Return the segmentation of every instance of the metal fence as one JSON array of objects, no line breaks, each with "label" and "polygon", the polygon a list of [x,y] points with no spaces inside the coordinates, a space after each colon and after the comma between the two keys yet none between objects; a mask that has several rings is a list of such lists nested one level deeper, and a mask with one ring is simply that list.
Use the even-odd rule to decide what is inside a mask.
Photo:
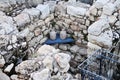
[{"label": "metal fence", "polygon": [[[81,80],[114,80],[113,77],[113,73],[116,69],[118,64],[120,65],[120,61],[118,60],[120,60],[120,56],[118,56],[120,49],[120,41],[118,41],[118,42],[115,47],[114,45],[113,48],[112,48],[108,51],[103,49],[95,51],[95,52],[84,61],[78,66],[81,76]],[[114,48],[114,52],[118,52],[116,53],[111,53]]]}]

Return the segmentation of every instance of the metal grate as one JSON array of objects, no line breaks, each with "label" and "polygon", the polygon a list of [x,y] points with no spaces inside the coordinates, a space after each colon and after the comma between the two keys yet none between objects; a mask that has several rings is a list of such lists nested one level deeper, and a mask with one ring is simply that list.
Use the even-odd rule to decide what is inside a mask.
[{"label": "metal grate", "polygon": [[116,65],[119,64],[120,64],[120,62],[117,60],[120,59],[120,56],[117,55],[109,52],[109,51],[101,49],[102,50],[98,50],[95,52],[83,62],[77,67],[79,68],[81,75],[81,80],[113,80],[112,78],[113,72],[116,68]]}]

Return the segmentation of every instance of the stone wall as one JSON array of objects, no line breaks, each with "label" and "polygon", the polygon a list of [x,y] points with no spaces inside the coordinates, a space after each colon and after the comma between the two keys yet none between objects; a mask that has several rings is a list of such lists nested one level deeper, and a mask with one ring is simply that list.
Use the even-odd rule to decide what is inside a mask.
[{"label": "stone wall", "polygon": [[[22,64],[18,65],[20,66],[24,64],[24,62],[21,63],[25,55],[29,56],[30,61],[32,57],[34,59],[32,64],[30,66],[30,67],[34,65],[34,63],[36,64],[35,54],[43,44],[49,37],[49,32],[54,31],[58,33],[63,30],[67,32],[67,37],[72,37],[75,41],[75,43],[71,44],[61,44],[51,45],[59,49],[60,49],[62,53],[66,53],[70,55],[71,56],[71,60],[75,62],[71,62],[72,64],[69,65],[68,63],[70,60],[66,61],[67,65],[63,69],[67,70],[66,73],[70,67],[72,69],[69,69],[74,72],[74,70],[71,66],[72,65],[75,69],[78,66],[74,65],[74,67],[73,64],[79,64],[80,63],[84,60],[87,53],[90,54],[95,50],[103,48],[108,49],[112,47],[114,39],[119,39],[120,19],[120,1],[118,0],[98,0],[94,1],[93,5],[85,4],[80,2],[76,2],[76,0],[69,0],[68,2],[62,1],[49,1],[43,2],[43,0],[8,0],[4,1],[0,1],[0,48],[1,48],[0,52],[2,53],[0,57],[0,61],[1,61],[0,67],[5,67],[4,71],[9,65],[15,66],[20,63]],[[48,58],[44,58],[45,62],[42,59],[42,63],[47,67],[49,66],[52,70],[51,66],[54,60],[56,60],[56,57],[52,55],[46,57]],[[16,72],[20,72],[22,75],[22,72],[21,67],[18,67],[17,68]],[[51,65],[47,65],[46,60],[49,60],[50,57],[50,61]],[[57,68],[61,67],[63,65],[60,63],[54,65],[58,65]],[[47,55],[48,54],[40,56],[39,60],[40,59],[41,59]],[[33,78],[35,78],[36,73],[30,76]],[[23,72],[25,67],[26,70],[26,66],[23,66]],[[29,65],[29,61],[28,59],[25,63],[27,62]],[[63,55],[59,55],[55,54],[59,57]],[[88,48],[88,50],[86,50],[86,45]],[[50,52],[53,54],[54,50]],[[15,63],[11,62],[13,61],[17,61]],[[43,50],[39,51],[44,53]],[[7,71],[8,74],[11,71]],[[17,52],[18,54],[13,54]],[[8,63],[6,65],[6,62],[10,62]],[[53,37],[56,35],[52,35]],[[62,62],[65,62],[62,60],[61,58]],[[34,72],[33,69],[32,72]],[[49,72],[49,70],[46,71]],[[66,60],[67,56],[65,59]],[[21,71],[18,70],[20,69]],[[48,78],[49,74],[47,77]]]}]

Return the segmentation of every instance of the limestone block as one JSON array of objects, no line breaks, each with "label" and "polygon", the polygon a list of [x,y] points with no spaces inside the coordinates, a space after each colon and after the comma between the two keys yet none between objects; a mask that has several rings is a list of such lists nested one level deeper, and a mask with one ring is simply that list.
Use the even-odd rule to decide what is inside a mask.
[{"label": "limestone block", "polygon": [[22,13],[20,14],[15,17],[14,16],[14,21],[15,21],[17,25],[21,27],[21,26],[25,26],[26,24],[30,23],[31,20],[30,19],[29,14],[25,13]]},{"label": "limestone block", "polygon": [[112,3],[108,3],[104,6],[103,7],[103,14],[109,15],[113,15],[112,14],[115,10],[115,5]]},{"label": "limestone block", "polygon": [[67,7],[67,13],[74,16],[81,16],[79,15],[84,16],[87,11],[85,8],[80,7],[68,6]]},{"label": "limestone block", "polygon": [[112,46],[112,40],[113,34],[109,24],[108,20],[104,19],[101,19],[99,20],[94,23],[88,28],[88,34],[89,32],[88,37],[89,42],[93,43],[94,44],[98,45],[105,48],[108,48]]},{"label": "limestone block", "polygon": [[43,19],[44,19],[49,16],[50,12],[50,9],[47,3],[46,5],[39,4],[36,8],[36,9],[40,10],[41,14],[40,18]]}]

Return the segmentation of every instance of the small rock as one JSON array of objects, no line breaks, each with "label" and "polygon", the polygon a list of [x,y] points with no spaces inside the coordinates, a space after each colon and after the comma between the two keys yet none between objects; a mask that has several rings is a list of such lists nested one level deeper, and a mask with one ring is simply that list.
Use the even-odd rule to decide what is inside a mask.
[{"label": "small rock", "polygon": [[60,44],[59,47],[61,50],[67,50],[68,49],[67,46],[68,45]]},{"label": "small rock", "polygon": [[68,6],[67,7],[67,13],[74,16],[79,16],[82,15],[80,16],[86,15],[84,14],[88,11],[84,8],[80,7]]},{"label": "small rock", "polygon": [[112,14],[115,10],[115,5],[112,3],[107,3],[103,8],[103,14],[109,15],[113,15]]},{"label": "small rock", "polygon": [[18,75],[11,75],[10,79],[11,77],[11,80],[19,80],[18,77]]},{"label": "small rock", "polygon": [[38,61],[34,60],[27,60],[20,63],[20,64],[15,67],[16,74],[17,73],[21,73],[19,74],[27,75],[35,71],[37,70],[35,69],[39,69],[40,65],[39,65]]},{"label": "small rock", "polygon": [[9,65],[5,68],[4,72],[8,72],[9,73],[12,69],[14,65],[13,63]]},{"label": "small rock", "polygon": [[12,43],[16,43],[17,39],[18,38],[14,35],[12,35]]},{"label": "small rock", "polygon": [[[40,16],[40,11],[38,9],[34,8],[29,8],[31,9],[24,9],[22,13],[26,13],[30,15],[32,21],[33,20],[37,18],[38,20]],[[34,0],[34,2],[35,2],[35,1]]]},{"label": "small rock", "polygon": [[10,45],[6,48],[9,50],[11,50],[13,48],[12,45]]},{"label": "small rock", "polygon": [[0,80],[10,80],[10,78],[4,73],[0,70]]},{"label": "small rock", "polygon": [[53,71],[53,61],[54,61],[52,57],[50,56],[46,56],[44,60],[42,61],[44,66],[49,69]]},{"label": "small rock", "polygon": [[40,28],[36,28],[34,31],[35,36],[37,36],[41,34],[41,32]]},{"label": "small rock", "polygon": [[70,59],[71,59],[70,55],[63,53],[57,53],[59,54],[55,54],[55,56],[54,56],[56,60],[60,67],[60,68],[64,68],[63,69],[67,67],[69,64]]},{"label": "small rock", "polygon": [[79,51],[79,47],[76,45],[75,45],[71,47],[70,50],[71,52],[76,53]]},{"label": "small rock", "polygon": [[109,16],[108,19],[110,24],[114,24],[117,20],[118,19],[114,16]]},{"label": "small rock", "polygon": [[4,66],[5,62],[4,58],[3,58],[1,59],[0,60],[0,68],[2,68]]},{"label": "small rock", "polygon": [[35,72],[31,74],[31,78],[34,80],[50,80],[50,70],[48,69],[44,69],[40,72]]}]

